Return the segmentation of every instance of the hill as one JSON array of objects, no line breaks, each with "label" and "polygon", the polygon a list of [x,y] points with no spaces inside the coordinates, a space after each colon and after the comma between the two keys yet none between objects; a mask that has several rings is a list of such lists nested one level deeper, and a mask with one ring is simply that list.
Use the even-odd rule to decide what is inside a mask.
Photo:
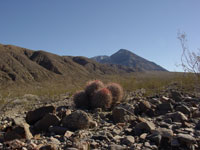
[{"label": "hill", "polygon": [[129,67],[139,71],[168,71],[155,63],[147,60],[135,54],[128,50],[122,49],[121,49],[114,54],[110,56],[104,56],[106,55],[101,56],[97,56],[92,58],[94,60],[100,63],[107,64],[116,64]]},{"label": "hill", "polygon": [[63,79],[67,81],[80,80],[84,78],[97,77],[110,74],[118,74],[134,72],[135,71],[133,68],[125,67],[119,65],[107,64],[100,64],[95,61],[88,58],[84,57],[61,56],[50,53],[43,51],[35,51],[24,48],[19,47],[10,45],[4,45],[0,44],[0,84],[12,82],[25,82],[23,83],[39,81],[37,82],[45,81]]}]

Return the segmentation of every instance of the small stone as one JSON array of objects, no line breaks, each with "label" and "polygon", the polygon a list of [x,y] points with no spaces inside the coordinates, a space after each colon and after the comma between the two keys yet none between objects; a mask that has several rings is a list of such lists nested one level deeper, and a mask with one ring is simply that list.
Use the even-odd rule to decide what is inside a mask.
[{"label": "small stone", "polygon": [[182,124],[183,121],[187,121],[188,119],[183,113],[179,112],[174,112],[176,113],[168,113],[166,116],[171,118],[173,121],[174,122],[181,122]]},{"label": "small stone", "polygon": [[109,146],[109,150],[125,150],[126,148],[120,145],[114,144],[113,144]]},{"label": "small stone", "polygon": [[158,128],[156,129],[151,131],[151,133],[156,134],[160,134],[162,137],[172,139],[173,135],[173,131],[170,129],[162,128]]},{"label": "small stone", "polygon": [[140,135],[140,139],[145,140],[147,136],[147,133],[144,133]]},{"label": "small stone", "polygon": [[33,137],[32,133],[31,133],[29,124],[25,123],[23,124],[25,133],[25,138],[28,140],[32,139]]},{"label": "small stone", "polygon": [[151,104],[147,101],[144,101],[144,100],[139,103],[139,108],[141,112],[145,112],[149,109],[151,108]]},{"label": "small stone", "polygon": [[40,147],[39,150],[57,150],[58,149],[56,145],[52,144],[48,144],[50,145],[45,145]]},{"label": "small stone", "polygon": [[149,121],[145,121],[147,122],[142,122],[137,124],[135,127],[135,134],[137,135],[141,135],[139,134],[150,132],[155,129],[155,127],[154,123],[153,123]]},{"label": "small stone", "polygon": [[132,136],[126,136],[126,137],[122,139],[122,144],[124,144],[128,146],[130,146],[134,144],[135,142],[135,138]]},{"label": "small stone", "polygon": [[190,110],[187,106],[183,105],[179,105],[181,106],[178,106],[174,109],[177,111],[182,112],[182,113],[187,115],[190,116]]},{"label": "small stone", "polygon": [[67,131],[66,131],[64,135],[67,139],[68,138],[71,137],[74,133],[75,132]]},{"label": "small stone", "polygon": [[177,135],[177,139],[181,142],[184,142],[190,144],[194,144],[196,141],[196,139],[190,135],[188,134],[184,134],[180,133]]}]

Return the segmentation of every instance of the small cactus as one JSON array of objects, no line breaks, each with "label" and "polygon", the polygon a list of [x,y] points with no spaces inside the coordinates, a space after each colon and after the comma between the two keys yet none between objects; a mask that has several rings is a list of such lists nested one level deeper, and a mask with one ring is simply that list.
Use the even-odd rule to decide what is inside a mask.
[{"label": "small cactus", "polygon": [[119,84],[115,83],[111,83],[107,85],[106,88],[111,92],[112,96],[112,106],[116,105],[116,104],[121,102],[123,97],[123,89]]},{"label": "small cactus", "polygon": [[99,90],[93,95],[91,102],[91,106],[94,110],[94,108],[98,108],[107,109],[111,107],[112,99],[112,95],[110,91],[106,88],[103,88]]},{"label": "small cactus", "polygon": [[104,87],[104,85],[102,81],[98,80],[91,80],[93,81],[89,81],[86,86],[85,89],[86,94],[90,97],[92,97],[96,91]]},{"label": "small cactus", "polygon": [[86,95],[85,91],[78,91],[80,92],[76,92],[73,96],[73,100],[77,108],[86,108],[86,110],[89,106],[89,100],[87,94]]}]

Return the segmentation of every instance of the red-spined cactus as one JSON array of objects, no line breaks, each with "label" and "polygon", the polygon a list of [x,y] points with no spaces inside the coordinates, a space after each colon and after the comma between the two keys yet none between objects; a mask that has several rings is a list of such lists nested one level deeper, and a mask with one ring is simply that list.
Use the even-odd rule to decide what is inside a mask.
[{"label": "red-spined cactus", "polygon": [[116,104],[121,102],[123,97],[123,89],[119,84],[115,83],[111,83],[107,85],[106,88],[111,92],[112,96],[112,106],[116,105]]},{"label": "red-spined cactus", "polygon": [[96,91],[104,87],[104,85],[102,81],[98,80],[93,80],[88,82],[87,83],[85,89],[86,94],[90,97],[92,97]]},{"label": "red-spined cactus", "polygon": [[75,104],[76,107],[79,108],[88,109],[89,107],[89,99],[86,93],[84,92],[86,91],[80,91],[76,92],[73,96],[73,100]]},{"label": "red-spined cactus", "polygon": [[106,88],[103,88],[101,89],[94,93],[94,94],[91,100],[91,108],[93,109],[97,108],[101,108],[105,110],[106,109],[110,108],[112,103],[112,95],[110,91]]}]

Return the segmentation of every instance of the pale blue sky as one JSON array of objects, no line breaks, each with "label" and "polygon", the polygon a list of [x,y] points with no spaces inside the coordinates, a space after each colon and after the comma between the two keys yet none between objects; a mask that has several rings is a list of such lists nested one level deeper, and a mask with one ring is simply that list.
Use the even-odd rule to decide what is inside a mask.
[{"label": "pale blue sky", "polygon": [[90,57],[98,55],[110,55],[122,48],[127,49],[151,61],[153,61],[171,71],[179,71],[182,70],[174,65],[180,62],[181,50],[180,44],[177,38],[177,34],[178,30],[186,32],[188,36],[188,44],[191,49],[195,49],[200,48],[200,0],[0,0],[0,43],[5,44],[11,44],[35,50],[44,50],[61,55],[85,56]]}]

